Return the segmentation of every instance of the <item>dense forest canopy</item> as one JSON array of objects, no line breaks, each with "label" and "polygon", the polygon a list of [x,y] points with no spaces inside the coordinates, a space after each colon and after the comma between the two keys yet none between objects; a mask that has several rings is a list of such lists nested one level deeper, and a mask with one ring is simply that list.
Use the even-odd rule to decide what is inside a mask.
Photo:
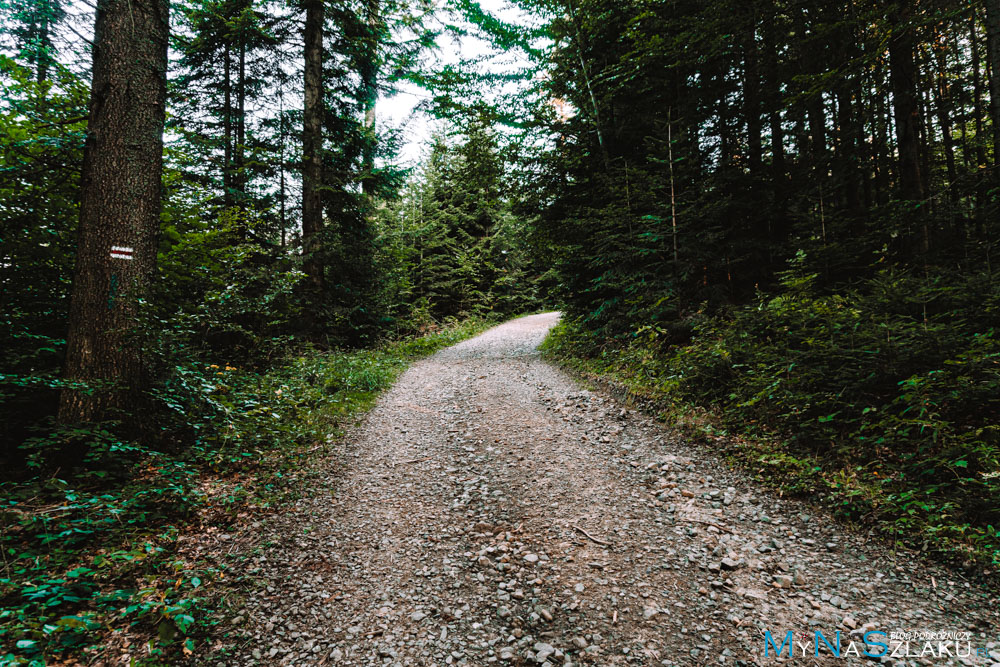
[{"label": "dense forest canopy", "polygon": [[[780,442],[780,471],[794,488],[843,500],[842,513],[892,524],[918,544],[969,566],[997,564],[1000,466],[1000,288],[995,280],[1000,213],[1000,0],[841,1],[823,0],[521,0],[502,7],[466,0],[295,0],[99,0],[94,12],[64,0],[2,0],[0,30],[0,458],[15,531],[2,538],[15,563],[0,578],[0,606],[20,609],[16,618],[0,616],[0,638],[21,640],[26,657],[89,642],[90,622],[114,607],[89,569],[74,588],[23,589],[14,574],[60,569],[82,550],[184,513],[202,472],[244,470],[277,445],[310,437],[280,423],[316,405],[316,351],[380,348],[388,340],[439,330],[446,321],[559,308],[566,316],[552,343],[554,353],[626,377],[675,406],[697,406],[714,414],[719,428]],[[407,169],[397,157],[408,136],[379,117],[380,105],[404,82],[423,91],[420,111],[437,119],[419,165]],[[491,53],[448,63],[436,57],[444,43],[476,37]],[[55,526],[29,512],[37,498],[73,507]],[[49,632],[47,609],[78,610],[81,620]],[[292,382],[309,384],[293,400]]]}]

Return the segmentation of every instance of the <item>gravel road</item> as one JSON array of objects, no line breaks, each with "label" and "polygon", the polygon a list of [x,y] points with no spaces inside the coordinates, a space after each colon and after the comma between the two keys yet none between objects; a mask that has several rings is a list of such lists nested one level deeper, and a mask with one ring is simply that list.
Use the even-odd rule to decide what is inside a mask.
[{"label": "gravel road", "polygon": [[[764,655],[767,630],[780,645],[788,632],[808,646],[805,659],[795,647],[796,664],[871,664],[878,659],[813,657],[816,629],[833,643],[839,630],[844,651],[882,648],[860,644],[863,632],[970,632],[971,658],[959,659],[910,641],[910,658],[881,658],[883,664],[1000,664],[996,600],[957,574],[886,550],[884,543],[848,533],[817,508],[764,491],[670,429],[600,393],[583,390],[568,375],[540,359],[536,349],[559,315],[543,314],[514,320],[411,366],[323,468],[329,472],[297,505],[263,523],[245,562],[260,587],[226,623],[240,639],[238,651],[217,665],[743,665],[776,663]],[[904,652],[884,635],[871,638]]]}]

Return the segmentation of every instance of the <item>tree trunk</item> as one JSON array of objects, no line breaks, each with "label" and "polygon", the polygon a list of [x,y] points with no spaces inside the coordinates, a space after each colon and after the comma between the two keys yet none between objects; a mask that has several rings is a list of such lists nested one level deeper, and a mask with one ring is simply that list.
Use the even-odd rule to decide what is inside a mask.
[{"label": "tree trunk", "polygon": [[304,270],[310,283],[319,290],[323,284],[323,268],[318,256],[320,235],[322,228],[322,134],[324,109],[323,96],[323,40],[324,6],[323,0],[308,0],[305,5],[306,13],[304,32],[304,61],[303,168],[302,197],[302,215]]},{"label": "tree trunk", "polygon": [[94,38],[92,84],[88,128],[84,154],[78,248],[69,321],[65,375],[68,381],[92,384],[112,383],[112,387],[95,387],[93,394],[67,387],[61,395],[58,419],[64,423],[98,420],[137,404],[144,382],[141,350],[135,338],[140,299],[144,297],[155,269],[161,204],[162,140],[165,115],[167,52],[169,12],[167,0],[100,0],[97,10]]},{"label": "tree trunk", "polygon": [[878,92],[885,89],[885,69],[880,66],[875,71],[873,86],[873,99],[875,111],[874,148],[874,159],[876,172],[875,181],[875,200],[878,205],[883,206],[888,202],[891,188],[891,167],[892,161],[890,156],[891,132],[891,113],[888,108],[886,97]]},{"label": "tree trunk", "polygon": [[826,171],[820,168],[825,161],[826,143],[826,125],[825,112],[822,94],[816,93],[811,96],[808,105],[809,130],[811,137],[811,150],[814,165],[821,178],[826,178]]},{"label": "tree trunk", "polygon": [[890,80],[893,98],[899,168],[899,188],[901,197],[906,200],[919,201],[924,200],[923,181],[920,165],[919,130],[920,115],[916,89],[917,81],[917,71],[915,61],[915,37],[907,15],[897,10],[890,16],[893,27],[898,29],[898,34],[893,35],[889,45],[890,67]]},{"label": "tree trunk", "polygon": [[36,81],[40,83],[47,81],[48,77],[48,68],[50,63],[51,55],[48,50],[51,48],[51,40],[50,9],[47,2],[42,4],[42,14],[38,37],[36,72]]},{"label": "tree trunk", "polygon": [[[988,61],[990,68],[990,106],[992,122],[994,149],[994,164],[1000,172],[1000,0],[986,0],[986,17]],[[1000,178],[999,172],[994,178]]]},{"label": "tree trunk", "polygon": [[223,111],[224,141],[223,183],[224,195],[224,207],[229,208],[233,206],[232,157],[233,139],[232,108],[232,85],[230,47],[228,37],[223,49],[224,89]]},{"label": "tree trunk", "polygon": [[243,205],[246,200],[245,148],[246,142],[246,95],[247,91],[246,70],[246,43],[245,30],[242,25],[246,15],[241,13],[238,52],[237,89],[237,100],[234,160],[235,176],[234,180],[237,204]]},{"label": "tree trunk", "polygon": [[969,22],[971,52],[972,53],[973,89],[973,107],[975,130],[975,146],[978,176],[976,203],[976,218],[981,227],[983,223],[987,204],[988,190],[986,179],[983,174],[987,161],[984,137],[985,132],[983,119],[984,115],[983,100],[982,66],[976,13],[974,9],[973,15]]},{"label": "tree trunk", "polygon": [[936,77],[936,113],[939,125],[942,132],[942,139],[945,155],[948,180],[949,199],[953,205],[957,206],[959,202],[958,193],[956,186],[957,174],[951,116],[954,106],[952,100],[951,88],[948,79],[946,51],[948,44],[944,35],[939,34],[933,47],[936,59],[937,70]]},{"label": "tree trunk", "polygon": [[378,86],[377,86],[379,46],[381,39],[381,24],[379,0],[366,0],[366,27],[368,31],[365,50],[360,69],[364,109],[364,145],[362,159],[362,190],[365,200],[366,215],[371,213],[371,199],[374,193],[374,180],[373,175],[377,140],[375,134],[376,106],[378,95]]},{"label": "tree trunk", "polygon": [[760,87],[759,54],[756,38],[756,10],[751,7],[749,11],[749,25],[745,27],[747,31],[745,46],[744,73],[744,111],[747,123],[748,162],[751,175],[756,178],[761,178],[760,168],[762,164],[762,124],[760,104]]},{"label": "tree trunk", "polygon": [[780,83],[778,46],[777,42],[778,36],[775,26],[775,17],[776,9],[772,6],[765,17],[764,34],[765,43],[764,48],[767,61],[765,82],[767,103],[770,107],[769,119],[772,161],[772,177],[775,182],[775,187],[783,189],[786,172],[784,138],[784,129],[782,123],[783,96],[781,92]]}]

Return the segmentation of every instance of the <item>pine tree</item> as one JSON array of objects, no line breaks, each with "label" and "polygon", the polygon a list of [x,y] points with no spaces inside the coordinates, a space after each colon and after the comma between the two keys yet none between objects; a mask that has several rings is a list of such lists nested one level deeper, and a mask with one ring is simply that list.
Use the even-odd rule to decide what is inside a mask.
[{"label": "pine tree", "polygon": [[[166,98],[166,77],[169,10],[166,0],[101,0],[96,17],[90,114],[84,155],[77,263],[73,285],[65,373],[67,380],[89,384],[93,394],[71,386],[63,392],[58,416],[62,422],[90,421],[108,416],[115,410],[135,405],[145,381],[141,351],[136,332],[140,306],[155,270],[159,228],[163,134]],[[99,385],[103,382],[114,383],[110,389]]]}]

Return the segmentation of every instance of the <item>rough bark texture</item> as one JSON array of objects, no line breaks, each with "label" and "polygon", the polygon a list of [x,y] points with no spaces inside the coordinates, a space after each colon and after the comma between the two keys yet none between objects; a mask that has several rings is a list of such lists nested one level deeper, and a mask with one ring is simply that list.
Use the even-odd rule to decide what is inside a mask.
[{"label": "rough bark texture", "polygon": [[[111,381],[113,388],[99,389],[92,394],[67,388],[63,393],[58,416],[63,423],[94,420],[133,403],[143,380],[142,358],[134,336],[140,298],[144,295],[155,268],[161,199],[162,137],[165,112],[168,23],[167,0],[101,0],[97,10],[93,58],[93,75],[88,131],[84,156],[77,263],[72,294],[65,373],[68,380],[96,384]],[[115,247],[132,250],[116,252]]]},{"label": "rough bark texture", "polygon": [[311,0],[306,3],[306,16],[304,34],[305,47],[304,90],[302,214],[304,269],[308,279],[315,288],[322,288],[322,265],[318,258],[319,235],[322,228],[322,158],[323,94],[322,85],[324,8],[322,0]]}]

